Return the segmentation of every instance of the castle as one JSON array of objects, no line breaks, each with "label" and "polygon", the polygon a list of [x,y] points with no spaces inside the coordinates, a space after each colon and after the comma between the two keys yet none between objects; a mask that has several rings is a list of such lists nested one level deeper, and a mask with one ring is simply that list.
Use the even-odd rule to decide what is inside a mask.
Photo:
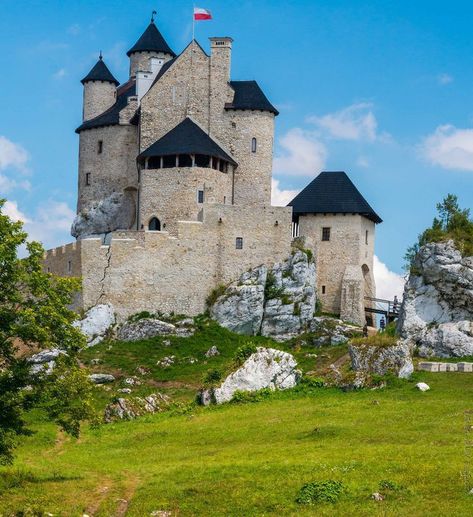
[{"label": "castle", "polygon": [[325,312],[341,314],[342,318],[360,323],[365,321],[365,297],[375,296],[373,272],[375,225],[382,222],[344,172],[322,172],[286,207],[271,207],[271,187],[275,120],[278,112],[255,81],[236,81],[231,79],[232,38],[210,37],[210,56],[194,39],[178,56],[174,53],[152,20],[143,34],[128,52],[130,63],[129,80],[120,85],[101,57],[83,80],[83,121],[76,131],[79,136],[79,164],[77,216],[71,232],[78,241],[46,252],[44,266],[46,270],[57,275],[82,277],[82,292],[77,308],[86,309],[99,303],[111,303],[121,320],[141,310],[193,314],[203,312],[207,295],[216,286],[237,280],[242,273],[263,263],[271,264],[289,257],[294,237],[304,241],[304,247],[312,250],[316,261],[318,297]]}]

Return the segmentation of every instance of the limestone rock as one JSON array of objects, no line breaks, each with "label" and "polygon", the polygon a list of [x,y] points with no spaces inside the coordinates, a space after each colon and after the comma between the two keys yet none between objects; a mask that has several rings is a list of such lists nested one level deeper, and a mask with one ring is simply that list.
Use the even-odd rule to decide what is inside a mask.
[{"label": "limestone rock", "polygon": [[266,266],[263,265],[243,274],[238,281],[230,285],[226,290],[224,295],[219,297],[216,302],[210,309],[211,316],[222,326],[234,332],[245,335],[255,335],[259,333],[264,311],[264,293],[268,270]]},{"label": "limestone rock", "polygon": [[32,363],[31,374],[36,375],[40,373],[48,375],[54,370],[56,359],[62,354],[66,353],[58,348],[54,348],[50,349],[43,350],[33,355],[28,358],[28,362]]},{"label": "limestone rock", "polygon": [[137,341],[151,338],[157,336],[164,336],[171,335],[176,333],[176,326],[172,324],[156,319],[150,318],[145,318],[134,322],[127,322],[122,325],[118,331],[117,336],[119,340],[126,341]]},{"label": "limestone rock", "polygon": [[156,365],[162,368],[167,368],[173,365],[175,361],[175,356],[167,356],[157,362]]},{"label": "limestone rock", "polygon": [[417,389],[423,392],[430,390],[430,386],[423,382],[419,382],[421,383],[417,383],[416,386]]},{"label": "limestone rock", "polygon": [[154,413],[164,411],[170,407],[171,401],[169,397],[160,393],[156,393],[143,398],[141,397],[133,397],[128,399],[120,398],[115,402],[111,403],[105,408],[104,417],[105,422],[109,423],[119,420],[128,420],[133,419],[148,413]]},{"label": "limestone rock", "polygon": [[349,350],[353,371],[366,374],[385,375],[390,372],[395,374],[401,378],[408,378],[414,370],[412,359],[412,351],[410,345],[405,342],[400,341],[394,346],[349,345]]},{"label": "limestone rock", "polygon": [[101,373],[96,373],[98,374],[93,374],[89,375],[89,380],[95,384],[105,384],[110,383],[115,381],[115,377],[113,375],[109,374]]},{"label": "limestone rock", "polygon": [[242,275],[238,281],[230,285],[223,294],[210,309],[211,316],[224,327],[241,334],[250,335],[260,334],[279,340],[287,340],[304,331],[308,326],[314,314],[316,298],[316,284],[315,265],[304,252],[298,250],[285,262],[275,264],[272,268],[260,266]]},{"label": "limestone rock", "polygon": [[227,377],[220,387],[214,389],[211,395],[207,392],[202,393],[202,403],[207,404],[212,398],[218,404],[230,401],[233,397],[236,391],[252,392],[267,388],[274,390],[279,389],[283,390],[294,387],[300,379],[300,372],[296,369],[297,363],[291,354],[274,349],[258,348],[256,353],[252,354],[239,369]]},{"label": "limestone rock", "polygon": [[119,229],[126,230],[130,229],[135,221],[136,211],[135,203],[131,193],[121,193],[115,192],[108,197],[81,211],[76,217],[72,225],[71,232],[72,236],[79,239],[88,236],[108,233]]},{"label": "limestone rock", "polygon": [[433,243],[423,246],[419,252],[414,264],[415,274],[411,274],[405,288],[404,297],[399,320],[398,329],[402,337],[418,347],[420,356],[457,357],[473,354],[473,257],[462,258],[452,241],[444,243]]},{"label": "limestone rock", "polygon": [[217,347],[214,345],[206,352],[205,356],[208,358],[214,357],[220,355],[220,353]]},{"label": "limestone rock", "polygon": [[113,306],[109,304],[99,304],[92,308],[87,312],[82,320],[74,322],[74,326],[80,329],[87,339],[88,346],[93,346],[102,341],[109,330],[115,323],[115,314]]},{"label": "limestone rock", "polygon": [[383,495],[377,492],[374,492],[371,497],[374,501],[379,502],[384,500],[386,498]]},{"label": "limestone rock", "polygon": [[314,346],[325,346],[330,345],[334,346],[348,343],[350,338],[357,336],[362,334],[362,328],[358,326],[346,323],[341,320],[324,316],[320,317],[315,317],[311,320],[309,330],[314,333],[320,336],[313,341]]}]

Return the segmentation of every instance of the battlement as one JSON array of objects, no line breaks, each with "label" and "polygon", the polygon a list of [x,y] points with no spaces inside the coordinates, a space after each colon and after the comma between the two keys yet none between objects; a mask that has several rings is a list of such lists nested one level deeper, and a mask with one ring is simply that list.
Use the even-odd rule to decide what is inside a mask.
[{"label": "battlement", "polygon": [[54,274],[58,276],[75,277],[80,277],[82,268],[81,263],[81,240],[48,250],[44,254],[43,271]]}]

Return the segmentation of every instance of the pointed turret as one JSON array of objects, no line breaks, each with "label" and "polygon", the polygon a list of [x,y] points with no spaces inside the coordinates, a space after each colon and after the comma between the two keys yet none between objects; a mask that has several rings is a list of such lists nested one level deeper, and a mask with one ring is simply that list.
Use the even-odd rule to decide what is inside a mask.
[{"label": "pointed turret", "polygon": [[102,54],[100,54],[98,62],[94,66],[90,71],[81,81],[82,84],[93,81],[97,81],[108,82],[112,83],[118,87],[119,83],[110,71],[103,60]]},{"label": "pointed turret", "polygon": [[127,53],[130,58],[130,77],[135,77],[137,71],[147,72],[151,71],[151,58],[162,59],[163,63],[177,56],[170,47],[154,23],[154,17],[150,23],[140,38]]},{"label": "pointed turret", "polygon": [[114,104],[116,99],[116,88],[119,84],[108,68],[103,60],[102,54],[100,52],[99,60],[85,77],[80,81],[84,85],[83,104],[83,121],[89,120],[101,114]]}]

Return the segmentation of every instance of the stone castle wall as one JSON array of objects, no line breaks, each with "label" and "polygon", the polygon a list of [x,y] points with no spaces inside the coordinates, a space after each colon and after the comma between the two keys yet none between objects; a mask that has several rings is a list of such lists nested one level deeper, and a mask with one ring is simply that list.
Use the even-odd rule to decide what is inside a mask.
[{"label": "stone castle wall", "polygon": [[156,217],[160,220],[162,229],[176,235],[178,228],[178,221],[197,221],[204,204],[198,202],[198,190],[204,191],[204,203],[226,203],[231,204],[232,198],[232,172],[224,173],[214,169],[194,167],[195,168],[145,169],[141,171],[140,224],[146,229],[151,218]]},{"label": "stone castle wall", "polygon": [[[373,263],[375,228],[375,224],[361,215],[325,214],[313,214],[299,217],[300,235],[306,237],[307,246],[312,249],[315,255],[318,275],[317,280],[318,295],[325,312],[340,313],[342,301],[342,285],[347,266],[356,266],[361,274],[356,276],[351,269],[346,279],[363,278],[362,266],[367,265],[366,278],[366,284],[370,285],[370,294],[374,295],[375,284],[373,274]],[[330,228],[330,241],[322,241],[322,232],[324,227]],[[368,244],[365,243],[366,230],[368,230]]]},{"label": "stone castle wall", "polygon": [[[98,303],[111,303],[116,309],[121,320],[142,310],[183,313],[194,315],[205,311],[205,299],[213,288],[222,283],[228,283],[236,279],[244,272],[260,264],[272,264],[286,259],[291,253],[291,209],[280,207],[261,207],[253,211],[230,205],[205,205],[201,222],[178,222],[178,237],[170,236],[168,232],[148,232],[142,231],[114,232],[110,244],[105,246],[101,237],[85,238],[76,248],[74,257],[79,256],[80,272],[83,279],[82,308],[86,309]],[[57,260],[57,250],[46,253],[45,265],[54,273],[63,275],[62,261]],[[236,249],[236,238],[243,238],[243,249]]]},{"label": "stone castle wall", "polygon": [[104,112],[114,104],[116,100],[116,87],[114,83],[99,81],[91,81],[84,84],[83,97],[83,120],[86,121],[96,117]]},{"label": "stone castle wall", "polygon": [[[121,125],[90,129],[81,132],[79,142],[78,212],[85,208],[106,198],[114,192],[121,192],[128,187],[138,188],[138,174],[136,164],[136,157],[138,153],[138,142],[137,127],[132,125]],[[99,153],[99,141],[102,141],[102,153]],[[90,185],[87,185],[87,173],[89,180]]]}]

